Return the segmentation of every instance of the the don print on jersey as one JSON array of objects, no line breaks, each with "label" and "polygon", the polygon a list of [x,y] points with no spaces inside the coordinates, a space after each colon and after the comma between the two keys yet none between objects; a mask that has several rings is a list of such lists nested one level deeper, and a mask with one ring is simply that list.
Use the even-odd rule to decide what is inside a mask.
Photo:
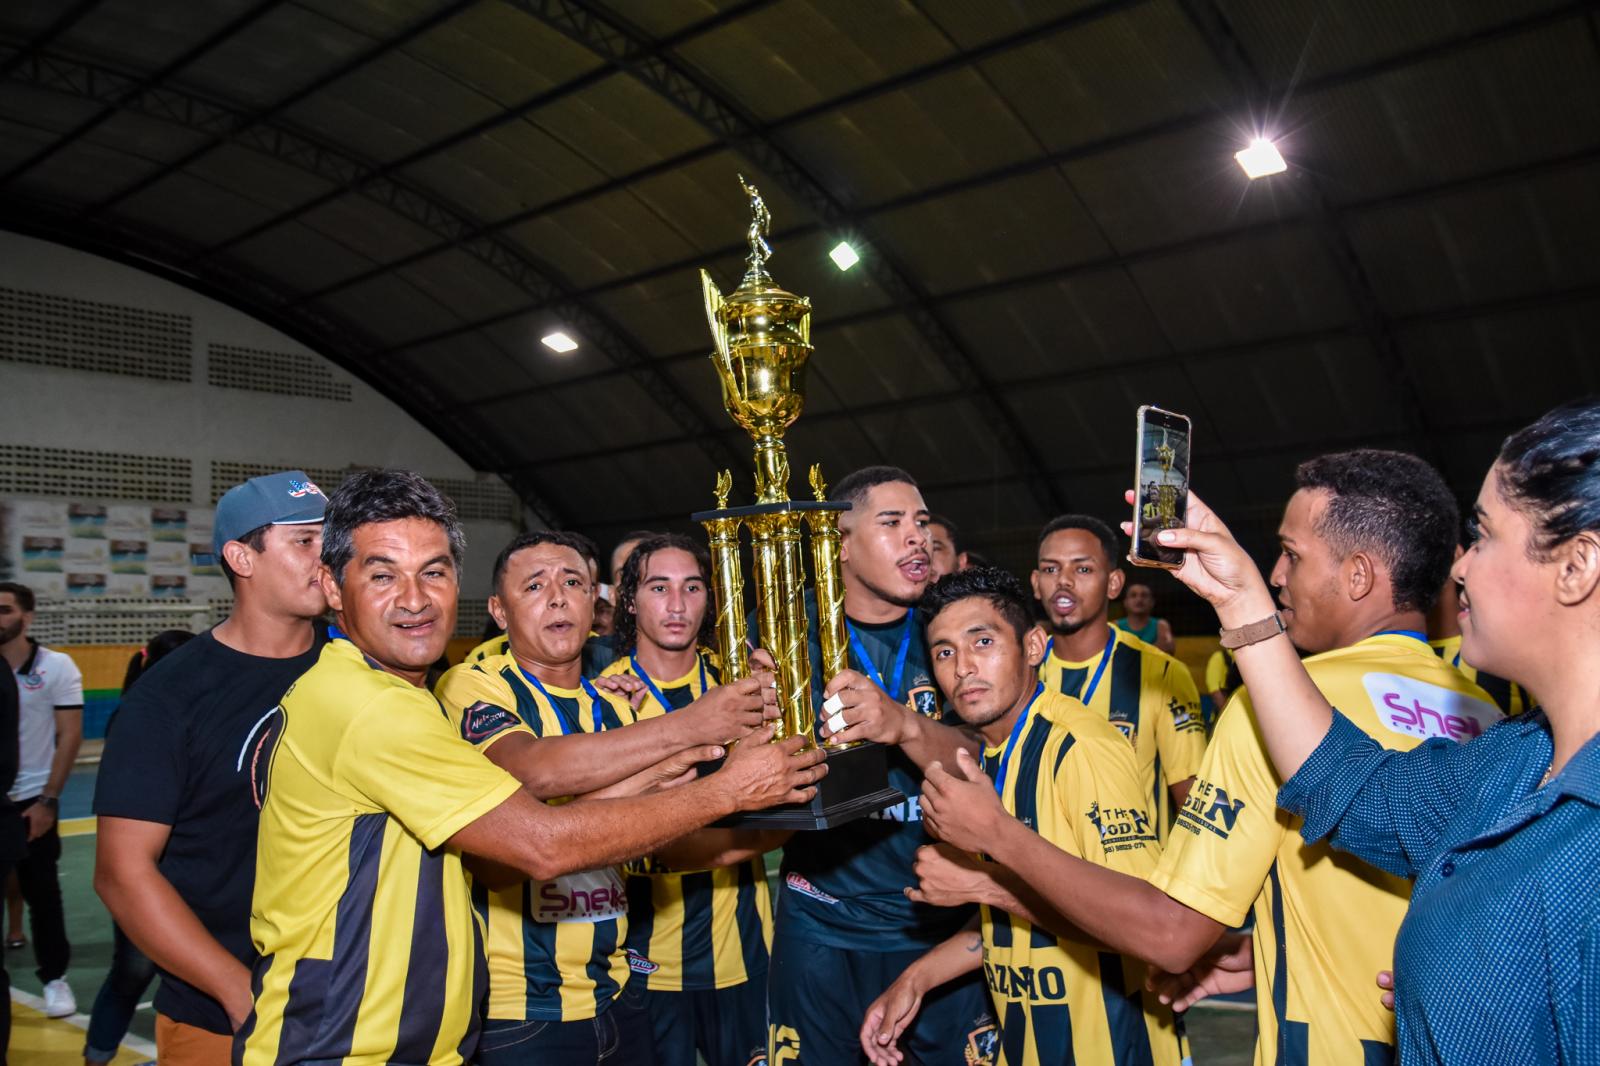
[{"label": "the don print on jersey", "polygon": [[[1006,1066],[1178,1066],[1184,1055],[1171,1010],[1143,991],[1146,972],[1143,962],[1060,938],[1017,917],[983,906],[984,973],[1000,1020],[1001,1065]],[[1000,790],[1003,805],[1027,826],[1067,853],[1133,876],[1147,877],[1156,866],[1158,847],[1132,754],[1120,735],[1076,701],[1042,690],[1020,725],[1015,744],[986,748],[982,766]]]},{"label": "the don print on jersey", "polygon": [[[688,991],[726,988],[765,978],[772,930],[771,900],[761,856],[739,864],[706,871],[666,872],[649,859],[638,860],[626,866],[629,913],[626,944],[634,981],[656,991]],[[695,668],[681,679],[650,679],[630,655],[617,659],[601,676],[629,675],[648,679],[650,688],[636,714],[641,721],[684,708],[721,680],[720,670],[712,655],[702,648]]]},{"label": "the don print on jersey", "polygon": [[[490,984],[486,1017],[496,1020],[578,1021],[595,1017],[623,990],[629,972],[624,945],[627,903],[621,870],[610,866],[541,882],[530,881],[498,891],[474,884],[472,902],[486,922]],[[586,683],[577,690],[541,685],[522,669],[503,644],[487,643],[472,665],[450,671],[440,683],[438,697],[463,738],[484,750],[512,732],[549,736],[616,729],[635,720],[627,701]]]},{"label": "the don print on jersey", "polygon": [[[1202,767],[1151,882],[1173,898],[1227,926],[1241,925],[1253,905],[1258,1034],[1256,1065],[1356,1066],[1393,1061],[1394,1018],[1374,994],[1374,974],[1392,966],[1393,940],[1407,906],[1410,884],[1334,850],[1325,842],[1307,846],[1299,835],[1301,820],[1276,808],[1281,781],[1269,760],[1245,689],[1240,689],[1222,713]],[[1348,647],[1306,658],[1305,667],[1319,690],[1353,723],[1388,749],[1407,750],[1431,737],[1469,741],[1502,717],[1488,695],[1435,655],[1422,639],[1397,633],[1375,635]]]},{"label": "the don print on jersey", "polygon": [[1040,668],[1040,678],[1050,691],[1075,697],[1106,718],[1133,743],[1141,779],[1155,819],[1158,837],[1164,844],[1173,821],[1169,785],[1195,776],[1205,752],[1206,736],[1197,689],[1186,665],[1117,626],[1111,626],[1105,650],[1086,662],[1070,662],[1056,657],[1054,644]]}]

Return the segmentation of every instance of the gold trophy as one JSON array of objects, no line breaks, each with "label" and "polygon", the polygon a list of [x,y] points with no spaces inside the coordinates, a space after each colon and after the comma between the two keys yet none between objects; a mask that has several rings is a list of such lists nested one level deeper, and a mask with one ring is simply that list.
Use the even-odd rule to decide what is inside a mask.
[{"label": "gold trophy", "polygon": [[[745,678],[750,672],[744,612],[741,528],[750,530],[760,642],[774,657],[781,715],[775,737],[815,737],[803,543],[809,531],[820,652],[818,688],[848,666],[848,649],[840,566],[838,516],[851,504],[828,500],[819,465],[812,465],[809,479],[815,499],[793,502],[787,493],[790,471],[783,435],[804,409],[804,368],[810,353],[810,300],[779,288],[768,272],[770,215],[760,195],[741,175],[739,180],[751,204],[748,268],[738,288],[725,298],[705,270],[701,271],[706,311],[715,344],[712,358],[720,380],[725,410],[755,441],[755,504],[729,508],[732,472],[721,471],[716,488],[717,509],[693,515],[709,532],[717,610],[716,643],[729,679]],[[880,745],[863,743],[828,748],[828,771],[810,804],[779,807],[739,816],[737,823],[775,828],[813,829],[837,825],[903,800],[901,793],[888,786],[885,756]]]}]

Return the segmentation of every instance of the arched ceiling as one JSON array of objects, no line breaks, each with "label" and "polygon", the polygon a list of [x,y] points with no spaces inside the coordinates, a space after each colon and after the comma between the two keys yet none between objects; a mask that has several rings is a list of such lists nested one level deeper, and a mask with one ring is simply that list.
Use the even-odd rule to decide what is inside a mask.
[{"label": "arched ceiling", "polygon": [[[0,6],[0,224],[130,259],[222,296],[306,341],[401,402],[481,469],[499,472],[548,519],[609,539],[628,527],[668,525],[707,505],[716,468],[749,472],[748,443],[720,408],[695,268],[736,285],[748,213],[735,174],[759,185],[773,214],[774,276],[816,306],[808,409],[790,439],[797,466],[821,459],[832,478],[866,462],[893,461],[916,472],[932,505],[973,529],[1024,528],[1063,508],[1114,512],[1129,468],[1133,408],[1149,401],[1193,414],[1197,486],[1235,513],[1268,514],[1281,503],[1293,459],[1329,448],[1370,444],[1420,451],[1468,496],[1502,434],[1557,401],[1600,387],[1593,347],[1600,300],[1600,4],[1525,1],[1033,0],[207,0],[13,0]],[[1231,156],[1257,130],[1278,135],[1290,171],[1251,184]],[[859,248],[861,265],[840,273],[825,255],[842,238]],[[559,356],[538,343],[554,327],[578,337],[579,350]]]}]

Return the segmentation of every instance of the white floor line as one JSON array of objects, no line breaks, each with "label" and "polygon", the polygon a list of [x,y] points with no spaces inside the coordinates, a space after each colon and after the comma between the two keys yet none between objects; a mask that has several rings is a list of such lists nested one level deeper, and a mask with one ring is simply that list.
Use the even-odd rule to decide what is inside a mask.
[{"label": "white floor line", "polygon": [[[157,1051],[154,1043],[130,1034],[124,1037],[121,1046],[154,1060]],[[13,987],[11,987],[11,999],[42,1013],[44,1009],[44,1002],[42,998]],[[90,1017],[80,1012],[67,1017],[53,1020],[63,1021],[75,1027],[87,1031]]]}]

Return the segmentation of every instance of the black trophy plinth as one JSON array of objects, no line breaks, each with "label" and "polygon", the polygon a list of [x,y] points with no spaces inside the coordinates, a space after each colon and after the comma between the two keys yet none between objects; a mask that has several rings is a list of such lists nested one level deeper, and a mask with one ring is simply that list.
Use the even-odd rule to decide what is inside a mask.
[{"label": "black trophy plinth", "polygon": [[[738,814],[714,823],[721,827],[760,829],[807,830],[833,828],[903,801],[905,797],[899,790],[887,786],[886,748],[877,743],[864,743],[850,748],[829,751],[826,760],[828,772],[817,784],[817,794],[807,804],[791,804]],[[703,772],[721,764],[720,760],[711,764],[703,764]]]}]

